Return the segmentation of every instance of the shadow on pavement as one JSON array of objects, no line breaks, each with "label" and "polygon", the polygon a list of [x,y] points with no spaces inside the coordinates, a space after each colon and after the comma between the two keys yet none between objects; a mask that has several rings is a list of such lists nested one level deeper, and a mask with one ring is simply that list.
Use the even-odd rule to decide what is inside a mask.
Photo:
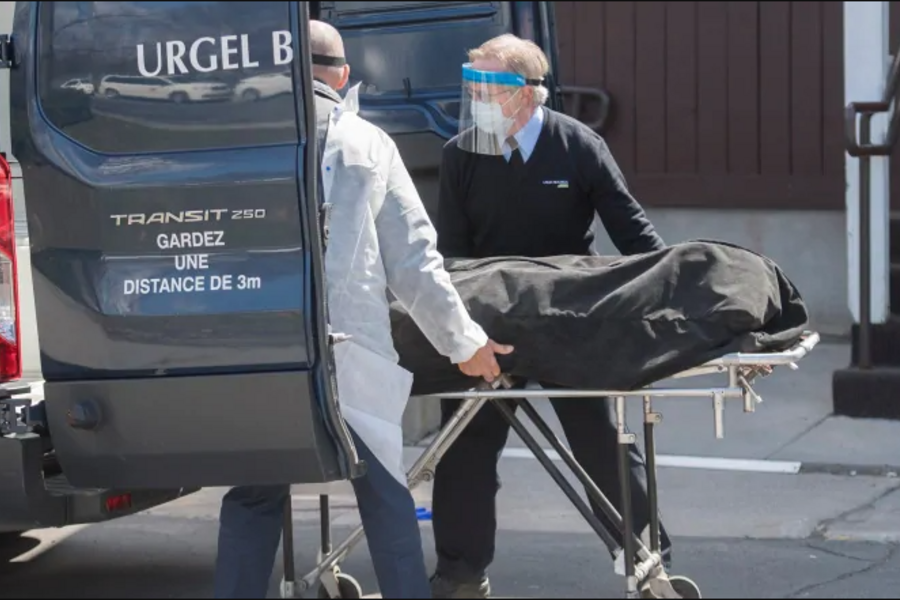
[{"label": "shadow on pavement", "polygon": [[[39,556],[2,574],[3,598],[211,598],[216,528],[215,519],[180,519],[141,516],[119,522],[90,527],[66,539],[54,552]],[[698,582],[707,598],[786,598],[798,592],[807,597],[893,597],[895,582],[888,574],[899,569],[889,546],[840,542],[815,545],[805,541],[762,541],[727,539],[676,538],[674,574],[687,576]],[[615,598],[624,596],[623,580],[613,574],[610,558],[593,534],[500,530],[497,541],[497,557],[490,574],[495,597],[538,598]],[[302,576],[314,565],[318,527],[305,523],[295,528],[298,576]],[[377,593],[377,586],[365,543],[342,566],[343,571],[359,580],[367,597]],[[433,540],[429,524],[422,527],[428,567],[433,568]],[[278,557],[269,596],[277,599],[282,565]],[[842,595],[835,586],[846,583],[854,579],[853,595]],[[335,527],[335,543],[351,531],[347,526]],[[316,597],[313,589],[305,597]]]},{"label": "shadow on pavement", "polygon": [[0,574],[4,574],[9,571],[15,563],[10,562],[20,556],[32,551],[41,544],[40,540],[30,536],[26,535],[3,533],[0,536]]}]

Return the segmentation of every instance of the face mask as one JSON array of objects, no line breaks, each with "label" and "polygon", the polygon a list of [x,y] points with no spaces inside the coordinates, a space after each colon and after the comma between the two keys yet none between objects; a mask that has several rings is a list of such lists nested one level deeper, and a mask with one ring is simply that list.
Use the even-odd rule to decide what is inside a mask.
[{"label": "face mask", "polygon": [[510,117],[506,117],[503,112],[503,107],[513,98],[510,98],[506,103],[502,104],[472,100],[471,109],[475,125],[480,129],[488,133],[491,133],[499,137],[505,137],[511,128],[514,122],[514,115]]}]

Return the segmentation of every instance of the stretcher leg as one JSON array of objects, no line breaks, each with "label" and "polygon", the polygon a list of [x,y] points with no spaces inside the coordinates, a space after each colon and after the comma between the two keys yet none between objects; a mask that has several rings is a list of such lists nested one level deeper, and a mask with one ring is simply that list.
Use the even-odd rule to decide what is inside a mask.
[{"label": "stretcher leg", "polygon": [[[525,444],[578,511],[591,527],[611,550],[618,547],[617,543],[596,516],[586,502],[582,500],[575,489],[553,463],[539,444],[516,416],[505,401],[497,401],[493,404]],[[585,481],[579,481],[589,486],[594,483],[585,475]],[[576,473],[576,477],[580,478],[581,473]],[[539,420],[545,425],[542,419],[538,416]]]},{"label": "stretcher leg", "polygon": [[[624,524],[622,517],[612,503],[602,492],[590,476],[576,460],[571,452],[553,432],[549,426],[529,401],[525,399],[517,400],[518,405],[578,480],[585,488],[588,495],[621,532]],[[598,520],[595,526],[592,522],[592,527],[599,535],[611,554],[620,550],[619,544],[615,541],[607,530]],[[650,559],[650,555],[642,546],[638,553],[644,561]],[[540,445],[535,445],[541,452]],[[593,512],[589,511],[593,518]]]},{"label": "stretcher leg", "polygon": [[[329,553],[323,552],[316,567],[299,581],[294,581],[293,551],[290,552],[291,565],[288,569],[288,556],[285,552],[285,578],[281,587],[281,598],[300,598],[318,582],[321,584],[319,598],[358,598],[362,595],[341,595],[345,593],[358,594],[359,586],[351,577],[339,571],[338,566],[365,537],[363,526],[358,526],[343,542],[332,548],[330,530],[330,513],[327,496],[323,496],[320,501],[322,531],[323,549],[328,547]],[[466,399],[447,424],[440,431],[408,471],[408,483],[411,490],[423,483],[433,479],[436,466],[440,459],[452,445],[476,415],[489,400],[478,398]],[[287,512],[285,516],[285,530],[292,528],[292,513]],[[330,586],[333,581],[337,589]],[[292,574],[289,581],[287,576],[288,573]],[[327,544],[325,533],[327,527]]]},{"label": "stretcher leg", "polygon": [[[643,397],[644,421],[644,445],[647,476],[647,491],[650,514],[650,553],[661,557],[661,544],[655,429],[663,417],[654,411],[652,397],[648,395]],[[647,598],[700,599],[701,595],[698,585],[686,577],[670,577],[661,566],[654,569],[640,587],[638,598]],[[625,398],[622,398],[622,410],[620,415],[617,407],[617,424],[626,424]]]},{"label": "stretcher leg", "polygon": [[[360,585],[353,577],[341,572],[339,564],[334,564],[331,568],[320,575],[320,585],[318,591],[318,598],[329,599],[356,599],[362,597],[362,590]],[[322,564],[332,553],[332,536],[330,510],[330,499],[327,493],[319,496],[320,514],[320,549],[317,562]]]},{"label": "stretcher leg", "polygon": [[296,582],[294,551],[292,507],[292,502],[290,493],[285,504],[283,519],[282,544],[283,572],[283,576],[281,584],[281,598],[291,598],[295,597],[295,580]]},{"label": "stretcher leg", "polygon": [[622,509],[623,526],[622,530],[624,545],[623,551],[625,567],[627,598],[640,598],[636,573],[635,556],[636,545],[634,540],[633,515],[630,478],[629,473],[629,446],[636,442],[635,435],[627,432],[626,421],[626,404],[625,397],[615,397],[615,405],[618,439],[617,447]]},{"label": "stretcher leg", "polygon": [[320,545],[322,558],[331,554],[332,550],[330,516],[330,511],[329,496],[324,494],[319,497],[320,505]]},{"label": "stretcher leg", "polygon": [[685,578],[669,577],[662,566],[654,426],[661,418],[653,412],[649,395],[645,399],[645,452],[647,456],[648,480],[648,502],[651,509],[650,528],[651,528],[649,549],[634,530],[629,471],[629,446],[637,443],[636,436],[627,432],[626,398],[622,397],[615,398],[621,485],[624,515],[620,514],[532,405],[527,399],[518,399],[514,401],[584,487],[588,495],[602,510],[622,535],[625,548],[621,547],[565,478],[504,400],[494,400],[496,407],[572,503],[613,554],[621,550],[625,559],[628,598],[701,598],[696,584]]},{"label": "stretcher leg", "polygon": [[661,553],[661,526],[659,516],[659,512],[655,434],[655,426],[661,422],[661,415],[653,412],[652,396],[644,396],[644,428],[645,456],[648,484],[648,496],[650,512],[650,553]]}]

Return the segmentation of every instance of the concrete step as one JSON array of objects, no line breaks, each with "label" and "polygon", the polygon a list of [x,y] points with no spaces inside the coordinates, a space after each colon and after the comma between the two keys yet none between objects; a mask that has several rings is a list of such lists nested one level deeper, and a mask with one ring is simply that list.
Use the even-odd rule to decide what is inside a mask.
[{"label": "concrete step", "polygon": [[881,366],[863,370],[856,367],[835,370],[832,379],[832,393],[833,411],[835,415],[857,418],[866,418],[900,420],[900,368]]},{"label": "concrete step", "polygon": [[[871,328],[870,346],[872,365],[883,367],[900,367],[900,320],[900,316],[893,316],[884,324],[873,324]],[[859,327],[855,323],[851,329],[851,365],[858,366],[858,356],[859,350],[858,341]]]}]

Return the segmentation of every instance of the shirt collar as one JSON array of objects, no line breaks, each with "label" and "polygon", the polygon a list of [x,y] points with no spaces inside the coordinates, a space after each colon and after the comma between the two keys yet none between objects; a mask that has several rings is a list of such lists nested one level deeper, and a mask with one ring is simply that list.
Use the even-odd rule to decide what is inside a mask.
[{"label": "shirt collar", "polygon": [[[544,118],[544,111],[542,106],[538,106],[531,118],[514,136],[519,145],[519,149],[522,156],[523,161],[527,161],[535,148],[536,144],[541,132]],[[511,150],[508,143],[504,142],[502,148],[504,155],[508,161],[511,155]]]},{"label": "shirt collar", "polygon": [[359,100],[358,98],[361,81],[349,89],[342,99],[340,94],[324,83],[318,80],[314,80],[314,91],[319,94],[338,103],[334,110],[334,115],[337,117],[344,113],[349,113],[358,114],[359,110]]}]

